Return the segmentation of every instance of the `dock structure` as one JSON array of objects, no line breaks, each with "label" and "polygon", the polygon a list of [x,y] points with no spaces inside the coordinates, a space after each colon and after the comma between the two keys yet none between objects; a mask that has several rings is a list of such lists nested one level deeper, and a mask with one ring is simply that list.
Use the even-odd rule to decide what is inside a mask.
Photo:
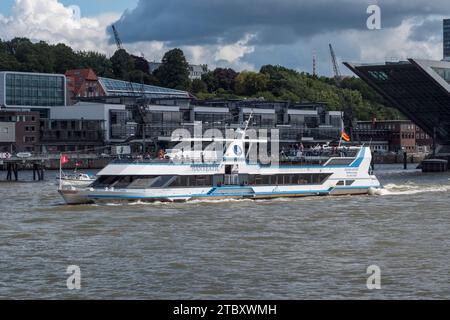
[{"label": "dock structure", "polygon": [[33,173],[33,181],[43,181],[45,178],[45,170],[50,160],[48,157],[37,157],[23,158],[14,157],[6,159],[0,159],[0,169],[6,172],[6,181],[11,182],[15,181],[19,181],[19,172],[25,170],[31,170]]}]

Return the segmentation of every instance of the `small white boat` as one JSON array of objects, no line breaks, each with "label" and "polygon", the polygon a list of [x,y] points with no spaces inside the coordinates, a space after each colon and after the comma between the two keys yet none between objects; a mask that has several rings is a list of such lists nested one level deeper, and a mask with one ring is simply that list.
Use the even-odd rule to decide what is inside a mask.
[{"label": "small white boat", "polygon": [[61,177],[57,176],[57,183],[61,188],[64,187],[73,187],[82,188],[89,187],[92,183],[96,181],[96,177],[88,174],[76,172],[70,174],[64,173],[62,173]]}]

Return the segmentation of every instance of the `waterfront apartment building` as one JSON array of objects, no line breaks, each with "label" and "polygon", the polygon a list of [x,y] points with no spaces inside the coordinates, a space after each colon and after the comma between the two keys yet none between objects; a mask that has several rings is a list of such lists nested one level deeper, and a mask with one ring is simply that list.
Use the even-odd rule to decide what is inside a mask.
[{"label": "waterfront apartment building", "polygon": [[66,79],[64,75],[58,74],[42,74],[38,73],[10,72],[0,72],[0,107],[4,108],[27,109],[48,109],[51,107],[66,105]]},{"label": "waterfront apartment building", "polygon": [[61,107],[51,109],[50,119],[41,122],[41,150],[45,153],[84,151],[90,150],[93,153],[103,153],[101,152],[94,152],[97,148],[111,144],[122,142],[135,135],[136,129],[136,124],[132,121],[130,112],[126,110],[125,105],[115,105],[92,103],[85,103],[81,102],[73,106]]},{"label": "waterfront apartment building", "polygon": [[[227,129],[238,129],[252,114],[252,120],[249,125],[249,129],[267,129],[269,136],[272,129],[277,129],[279,133],[280,145],[285,146],[298,144],[311,145],[321,144],[338,140],[343,127],[343,112],[333,111],[327,111],[326,105],[322,104],[306,103],[293,104],[285,101],[272,102],[256,100],[225,100],[221,101],[213,100],[211,101],[194,101],[190,104],[182,104],[164,105],[152,104],[147,107],[147,123],[145,127],[146,140],[149,148],[170,148],[174,146],[170,143],[172,132],[177,129],[184,129],[194,135],[201,126],[202,133],[212,129],[218,129],[224,137]],[[142,131],[140,128],[136,134],[138,139],[142,139]]]},{"label": "waterfront apartment building", "polygon": [[40,135],[41,133],[40,149],[42,153],[80,152],[89,153],[102,153],[95,149],[104,146],[105,142],[105,123],[100,120],[91,120],[75,118],[73,119],[66,118],[68,119],[46,119],[41,122],[41,126]]},{"label": "waterfront apartment building", "polygon": [[12,153],[25,152],[30,152],[39,153],[40,151],[39,145],[40,139],[40,113],[38,112],[5,110],[0,112],[0,122],[8,124],[8,133],[10,137],[14,136],[14,141],[10,141],[5,147],[5,144],[0,142],[0,144],[4,150],[1,151],[5,152],[7,151]]},{"label": "waterfront apartment building", "polygon": [[361,143],[370,144],[373,151],[378,153],[395,152],[400,152],[405,151],[408,153],[415,153],[419,152],[423,153],[427,153],[431,151],[433,143],[433,139],[415,124],[408,120],[390,120],[380,121],[375,120],[371,121],[359,121],[354,134],[358,136]]},{"label": "waterfront apartment building", "polygon": [[444,19],[443,24],[443,46],[444,54],[443,52],[444,60],[450,61],[450,19]]}]

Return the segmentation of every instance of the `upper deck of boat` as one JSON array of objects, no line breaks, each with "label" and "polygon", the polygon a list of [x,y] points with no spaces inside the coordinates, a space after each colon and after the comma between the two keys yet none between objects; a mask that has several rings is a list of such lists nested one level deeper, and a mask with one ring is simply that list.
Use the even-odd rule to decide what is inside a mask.
[{"label": "upper deck of boat", "polygon": [[[344,150],[331,149],[327,150],[315,149],[307,150],[303,152],[295,154],[291,153],[282,153],[278,160],[279,165],[285,167],[293,166],[297,167],[304,166],[323,166],[350,165],[356,158],[361,148],[349,148]],[[220,166],[224,161],[223,157],[214,159],[196,158],[191,158],[187,157],[171,159],[167,158],[163,159],[147,159],[142,157],[131,158],[117,159],[111,162],[111,164],[153,165],[158,166],[188,165],[191,166]],[[249,165],[257,165],[261,167],[268,167],[272,166],[272,163],[253,162],[247,159],[246,162]]]}]

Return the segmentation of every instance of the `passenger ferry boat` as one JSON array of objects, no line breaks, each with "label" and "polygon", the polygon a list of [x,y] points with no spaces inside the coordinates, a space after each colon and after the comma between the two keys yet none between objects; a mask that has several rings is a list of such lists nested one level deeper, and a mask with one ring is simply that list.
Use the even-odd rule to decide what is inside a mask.
[{"label": "passenger ferry boat", "polygon": [[289,163],[280,162],[277,166],[250,163],[244,150],[249,141],[245,139],[246,130],[239,130],[242,134],[236,139],[228,141],[228,146],[222,158],[215,161],[209,161],[205,159],[185,159],[181,161],[170,159],[159,161],[117,161],[110,164],[98,173],[96,181],[86,188],[77,188],[73,186],[61,186],[59,191],[67,204],[85,204],[107,202],[184,202],[192,200],[239,199],[264,199],[288,197],[355,195],[369,194],[381,188],[380,182],[371,172],[372,157],[370,148],[365,146],[337,148],[323,147],[306,152],[295,160],[290,159]]}]

